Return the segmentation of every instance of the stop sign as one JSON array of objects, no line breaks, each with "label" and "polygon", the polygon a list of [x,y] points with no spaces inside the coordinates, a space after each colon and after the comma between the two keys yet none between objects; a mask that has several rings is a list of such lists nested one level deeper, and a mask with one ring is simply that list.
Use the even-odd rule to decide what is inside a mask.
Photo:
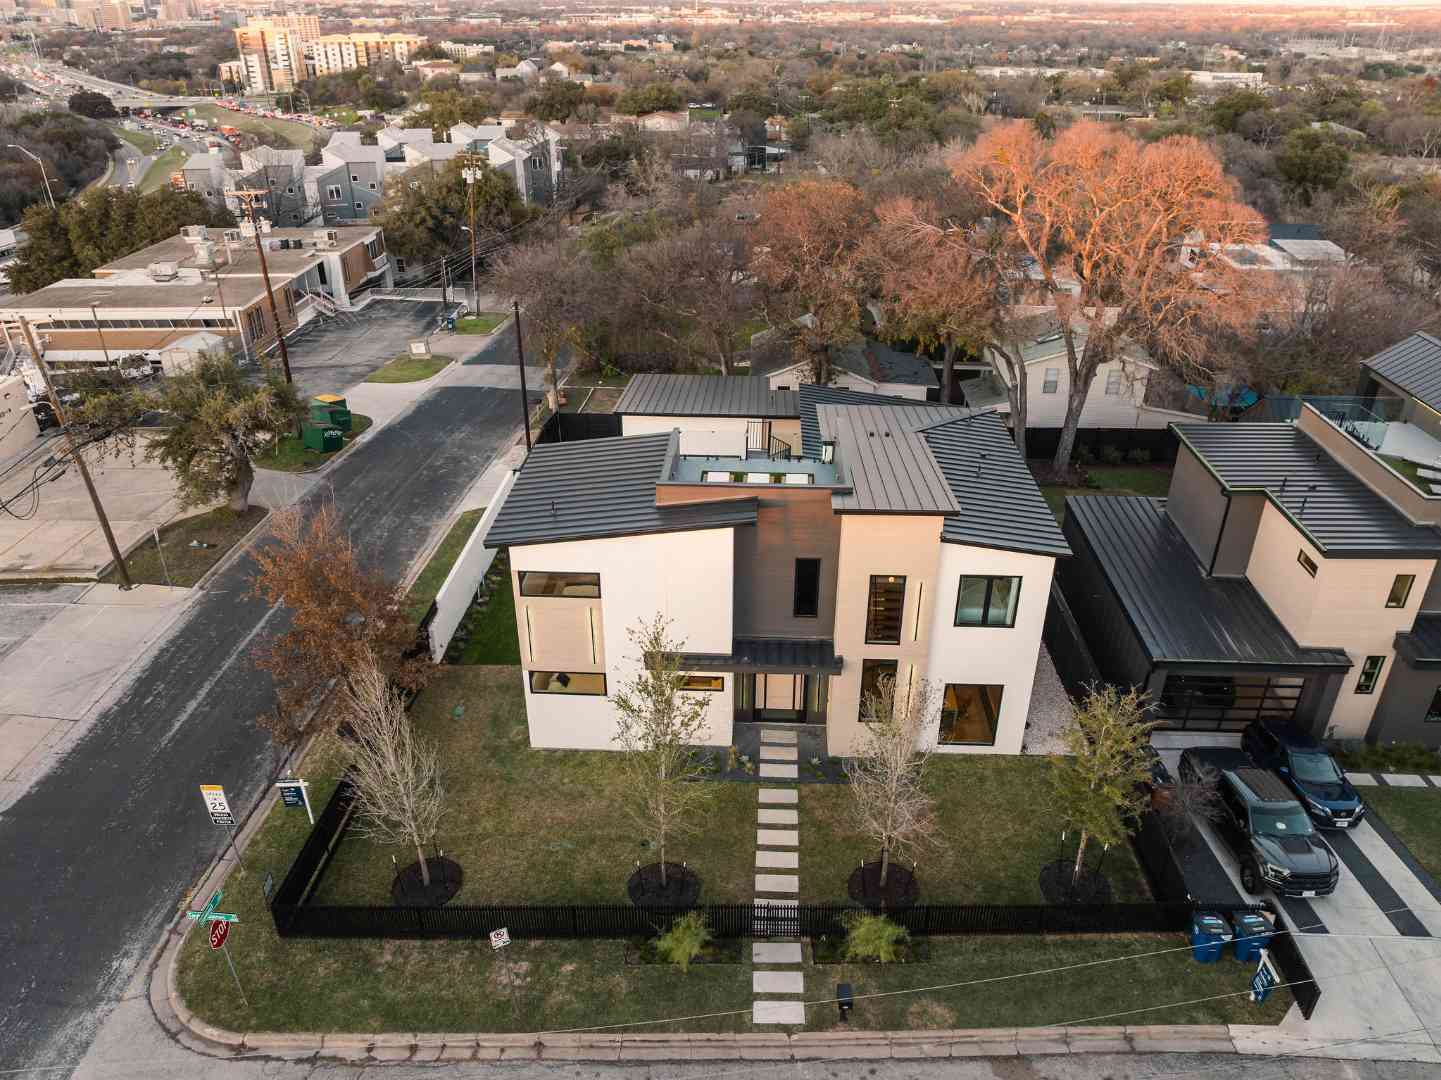
[{"label": "stop sign", "polygon": [[209,945],[212,950],[220,950],[225,943],[228,936],[229,923],[224,921],[216,921],[209,924]]}]

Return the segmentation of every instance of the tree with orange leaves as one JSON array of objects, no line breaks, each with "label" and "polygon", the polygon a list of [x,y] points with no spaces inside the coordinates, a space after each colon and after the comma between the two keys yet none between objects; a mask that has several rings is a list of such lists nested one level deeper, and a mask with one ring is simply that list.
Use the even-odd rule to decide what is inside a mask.
[{"label": "tree with orange leaves", "polygon": [[1065,417],[1053,465],[1058,474],[1067,470],[1087,393],[1102,362],[1122,358],[1122,343],[1130,342],[1147,349],[1153,361],[1189,380],[1208,375],[1213,335],[1250,326],[1269,303],[1262,283],[1223,257],[1226,246],[1260,241],[1266,235],[1262,217],[1239,201],[1236,185],[1210,150],[1194,137],[1171,137],[1149,145],[1095,122],[1076,123],[1048,142],[1025,120],[995,126],[950,162],[953,176],[1000,219],[1006,244],[1027,261],[1038,298],[1054,308],[1066,350],[1070,381]]},{"label": "tree with orange leaves", "polygon": [[860,279],[857,255],[870,219],[863,195],[854,186],[838,180],[807,180],[774,189],[766,198],[761,213],[760,235],[765,239],[756,249],[754,272],[784,309],[783,324],[790,326],[798,358],[811,364],[810,378],[821,385],[831,381],[831,349],[850,343],[858,331],[860,318]]},{"label": "tree with orange leaves", "polygon": [[296,507],[272,513],[270,531],[274,542],[259,545],[254,554],[258,569],[251,582],[251,594],[290,610],[290,628],[257,648],[254,664],[274,677],[278,700],[274,713],[258,720],[277,745],[291,748],[315,732],[335,729],[347,721],[347,694],[340,693],[336,708],[320,708],[323,694],[353,673],[378,668],[400,691],[420,690],[432,669],[428,656],[415,656],[416,629],[407,612],[404,590],[361,564],[332,504],[324,505],[307,519]]}]

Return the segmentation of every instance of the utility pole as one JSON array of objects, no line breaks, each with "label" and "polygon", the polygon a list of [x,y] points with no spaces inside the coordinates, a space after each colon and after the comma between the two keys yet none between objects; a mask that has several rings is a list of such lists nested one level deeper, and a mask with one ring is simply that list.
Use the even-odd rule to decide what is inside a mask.
[{"label": "utility pole", "polygon": [[518,300],[513,300],[513,306],[515,329],[517,341],[517,352],[520,384],[522,395],[522,401],[523,423],[527,453],[532,449],[531,436],[529,421],[529,409],[524,360],[520,313],[518,304]]},{"label": "utility pole", "polygon": [[470,255],[471,307],[472,314],[479,315],[476,255],[475,187],[482,173],[479,157],[475,155],[466,155],[462,171],[467,193],[468,225]]},{"label": "utility pole", "polygon": [[33,331],[27,318],[20,315],[19,321],[35,364],[42,376],[57,421],[60,425],[71,457],[77,466],[91,500],[121,581],[121,588],[126,591],[133,587],[124,558],[119,549],[109,521],[90,474],[64,415],[59,395],[54,385],[46,362],[36,342]]},{"label": "utility pole", "polygon": [[257,219],[256,208],[256,198],[270,195],[267,190],[247,189],[234,191],[234,195],[242,201],[252,227],[263,280],[276,333],[285,380],[289,384],[293,383],[284,331],[269,274],[263,241]]},{"label": "utility pole", "polygon": [[103,354],[106,367],[109,368],[111,363],[108,349],[105,343],[98,316],[96,306],[92,304],[90,308],[95,325],[97,335]]}]

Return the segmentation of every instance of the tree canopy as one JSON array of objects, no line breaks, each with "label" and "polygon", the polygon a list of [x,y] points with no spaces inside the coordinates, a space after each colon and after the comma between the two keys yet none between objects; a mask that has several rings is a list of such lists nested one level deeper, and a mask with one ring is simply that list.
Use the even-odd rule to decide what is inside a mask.
[{"label": "tree canopy", "polygon": [[[466,243],[460,224],[468,224],[467,187],[463,174],[464,162],[456,157],[434,171],[419,169],[389,180],[375,220],[385,231],[387,247],[399,257],[410,259],[435,258]],[[489,234],[507,232],[530,218],[532,211],[524,204],[511,179],[483,162],[480,177],[475,183],[476,230],[481,241]]]},{"label": "tree canopy", "polygon": [[83,90],[69,96],[68,107],[71,112],[94,119],[110,119],[119,116],[118,111],[109,97],[102,93],[87,90]]}]

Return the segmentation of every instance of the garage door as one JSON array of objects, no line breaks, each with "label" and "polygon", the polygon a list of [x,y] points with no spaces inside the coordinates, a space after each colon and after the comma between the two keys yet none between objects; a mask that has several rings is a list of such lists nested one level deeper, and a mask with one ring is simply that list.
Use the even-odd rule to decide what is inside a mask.
[{"label": "garage door", "polygon": [[1257,719],[1268,718],[1291,719],[1294,715],[1306,681],[1302,677],[1246,674],[1226,675],[1194,675],[1170,674],[1167,679],[1153,716],[1165,728],[1208,731],[1238,731]]}]

